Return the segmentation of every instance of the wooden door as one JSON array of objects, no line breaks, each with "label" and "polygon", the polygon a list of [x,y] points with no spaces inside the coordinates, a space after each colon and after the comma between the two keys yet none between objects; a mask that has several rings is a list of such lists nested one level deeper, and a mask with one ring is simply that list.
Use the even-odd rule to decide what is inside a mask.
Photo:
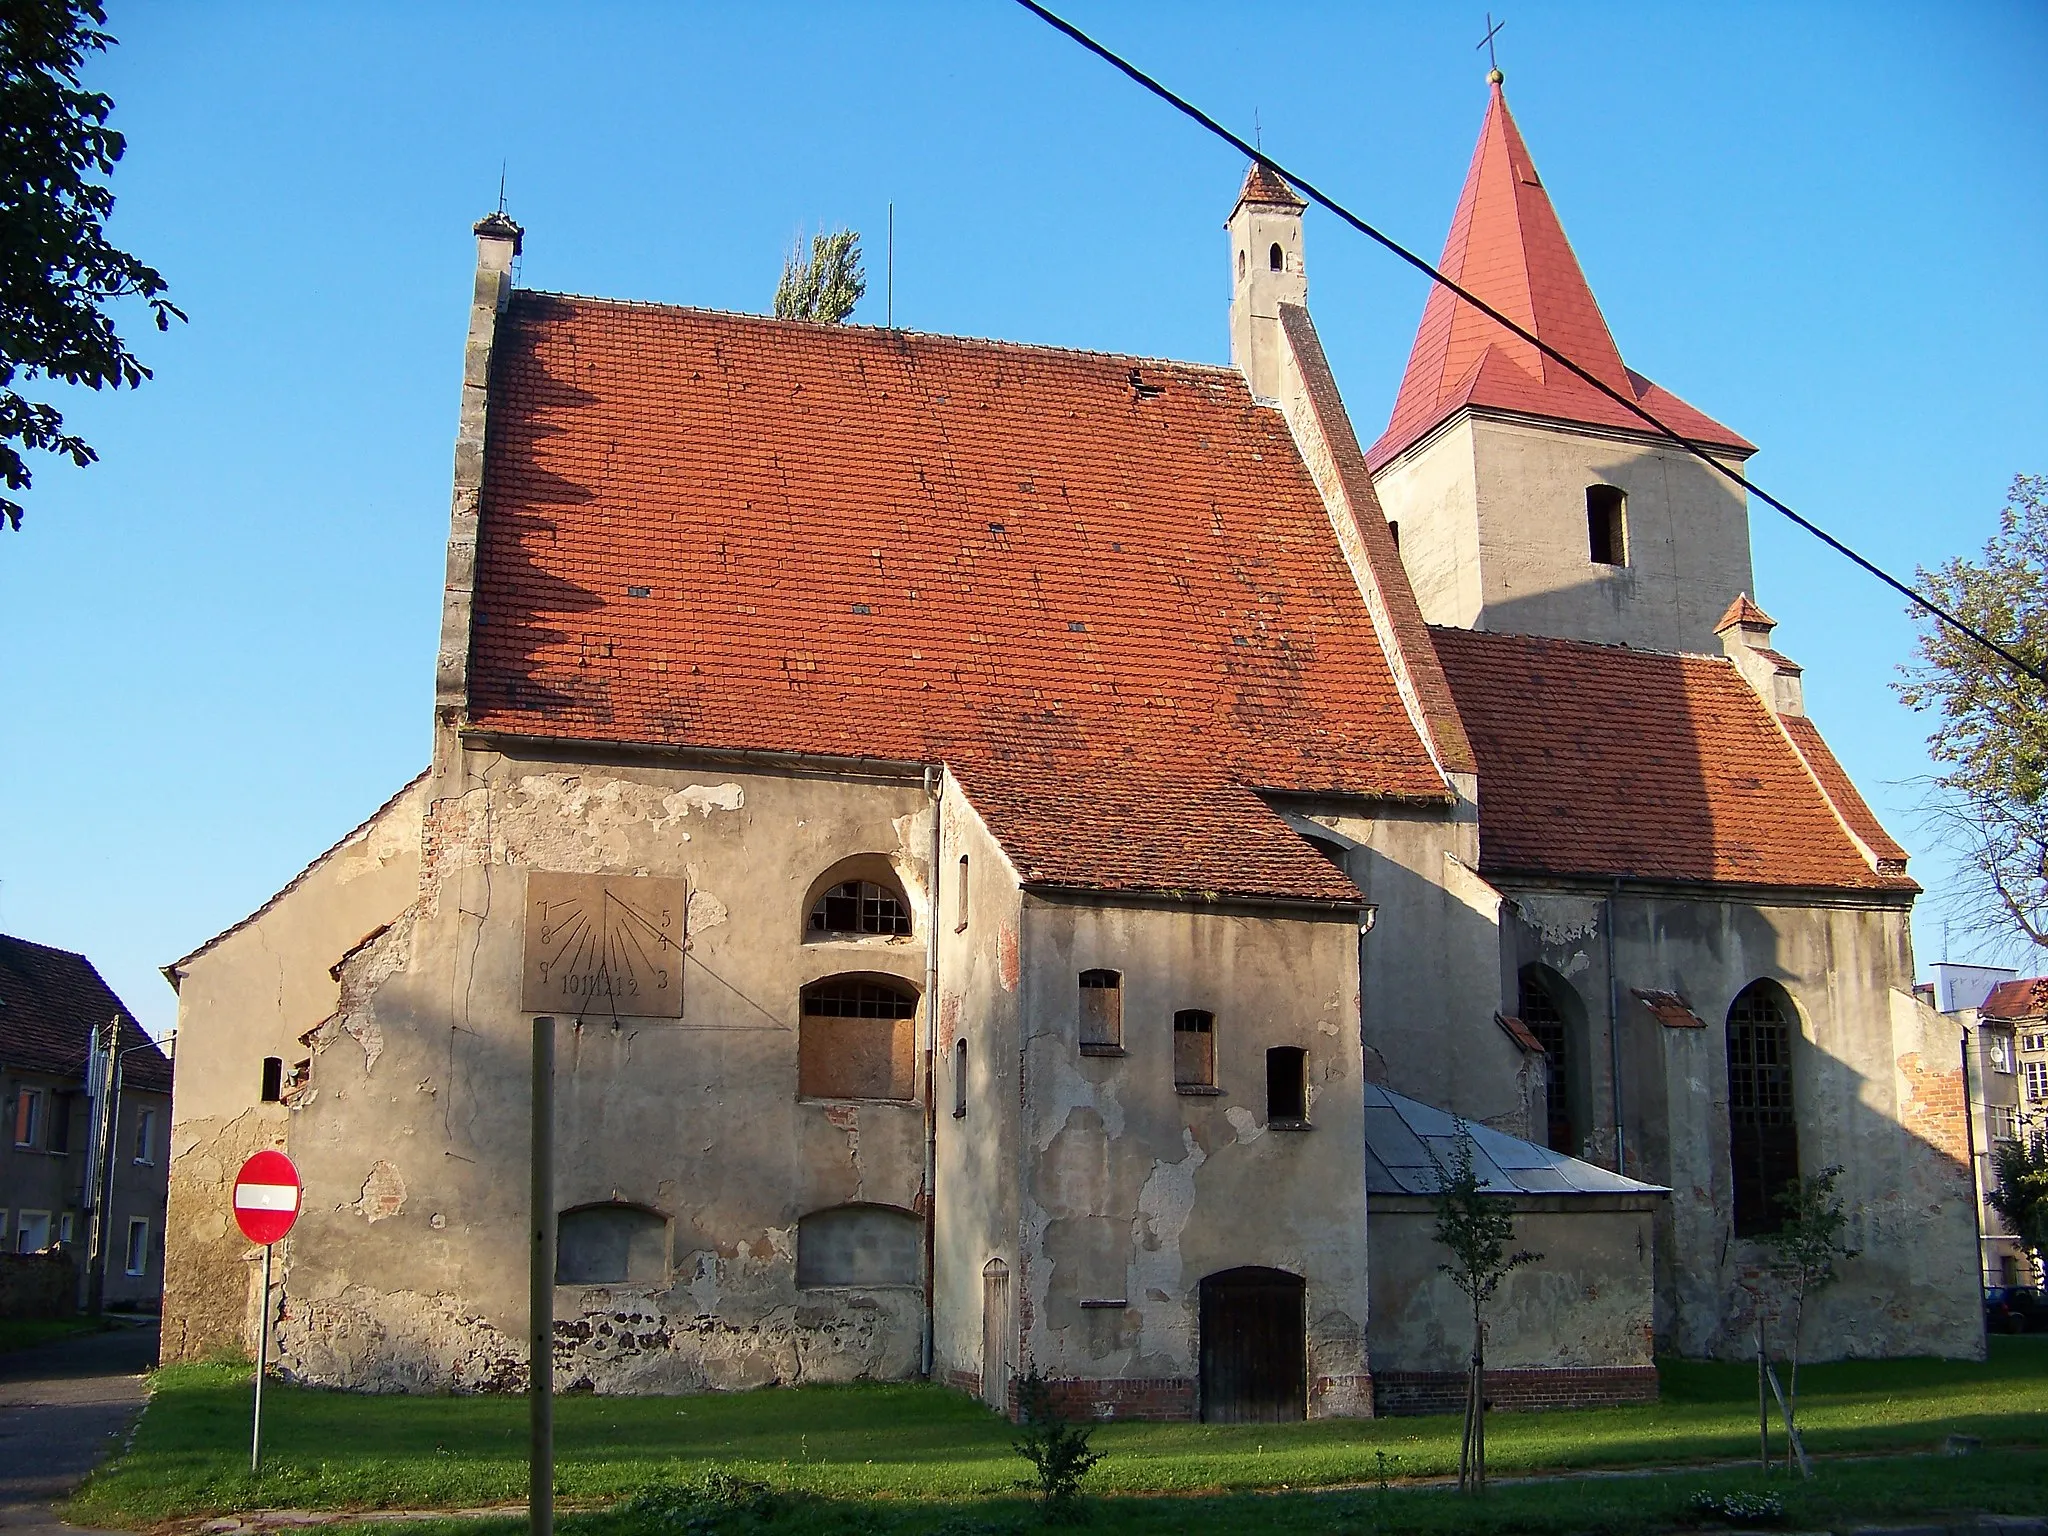
[{"label": "wooden door", "polygon": [[1007,1265],[999,1259],[991,1259],[984,1268],[984,1290],[981,1380],[982,1395],[986,1403],[1000,1413],[1009,1412],[1010,1275]]},{"label": "wooden door", "polygon": [[1202,1418],[1208,1422],[1287,1422],[1306,1417],[1305,1283],[1300,1277],[1272,1269],[1244,1268],[1215,1274],[1200,1282],[1200,1393]]}]

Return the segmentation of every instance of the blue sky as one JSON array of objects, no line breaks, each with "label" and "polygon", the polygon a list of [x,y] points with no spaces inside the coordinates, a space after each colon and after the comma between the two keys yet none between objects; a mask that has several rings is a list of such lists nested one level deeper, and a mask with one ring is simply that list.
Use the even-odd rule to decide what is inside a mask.
[{"label": "blue sky", "polygon": [[[42,464],[23,533],[0,537],[0,739],[10,791],[0,821],[0,930],[88,952],[148,1027],[169,1028],[176,1005],[156,969],[248,912],[424,764],[473,219],[495,203],[501,164],[526,238],[524,285],[741,310],[767,309],[783,252],[800,226],[845,222],[864,232],[874,284],[858,320],[881,321],[884,210],[897,206],[896,320],[915,328],[1201,360],[1227,361],[1225,217],[1243,168],[1234,155],[1003,0],[917,5],[140,5],[113,0],[118,48],[94,69],[132,143],[117,177],[116,238],[164,271],[192,324],[138,343],[158,377],[140,393],[63,399],[104,460],[89,472]],[[1880,562],[1901,571],[1981,548],[2013,473],[2048,470],[2048,92],[2048,10],[2036,5],[1528,5],[1510,8],[1500,43],[1509,99],[1629,363],[1761,444],[1755,477]],[[1069,4],[1065,13],[1246,132],[1256,111],[1270,151],[1428,256],[1439,250],[1485,106],[1480,7]],[[1890,692],[1914,633],[1895,598],[1765,510],[1752,510],[1759,597],[1806,672],[1809,709],[1897,834],[1920,850],[1909,808],[1927,729]],[[1363,438],[1383,426],[1424,298],[1422,279],[1315,211],[1306,228],[1312,306]],[[1941,920],[1921,918],[1921,963],[1940,958]]]}]

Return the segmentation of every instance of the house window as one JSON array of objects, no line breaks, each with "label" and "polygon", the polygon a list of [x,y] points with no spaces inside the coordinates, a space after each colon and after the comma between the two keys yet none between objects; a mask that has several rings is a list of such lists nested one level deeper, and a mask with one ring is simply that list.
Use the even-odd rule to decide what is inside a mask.
[{"label": "house window", "polygon": [[261,1102],[269,1103],[280,1102],[283,1089],[283,1063],[281,1058],[267,1057],[263,1061],[261,1085]]},{"label": "house window", "polygon": [[2026,1036],[2023,1048],[2030,1052],[2040,1052],[2048,1049],[2048,1034],[2040,1033],[2036,1033]]},{"label": "house window", "polygon": [[914,1097],[914,1019],[918,999],[905,985],[881,978],[841,977],[818,982],[802,991],[799,1032],[799,1094],[805,1097],[909,1100]]},{"label": "house window", "polygon": [[1282,246],[1276,242],[1271,245],[1269,251],[1269,270],[1273,272],[1280,272],[1284,270],[1284,254]]},{"label": "house window", "polygon": [[44,1251],[50,1244],[51,1212],[45,1211],[21,1210],[16,1219],[16,1236],[15,1251],[19,1254],[34,1254]]},{"label": "house window", "polygon": [[1997,1074],[2012,1075],[2016,1070],[2011,1037],[2000,1034],[1987,1034],[1986,1039],[1993,1068]]},{"label": "house window", "polygon": [[2048,1101],[2048,1062],[2030,1060],[2025,1063],[2024,1082],[2026,1097],[2031,1101]]},{"label": "house window", "polygon": [[1573,1058],[1571,1035],[1564,1013],[1542,975],[1533,967],[1525,968],[1520,977],[1519,1003],[1520,1017],[1546,1051],[1546,1146],[1576,1156],[1579,1144],[1571,1103],[1572,1075],[1579,1065]]},{"label": "house window", "polygon": [[963,853],[957,860],[956,895],[956,932],[965,930],[968,925],[969,869],[969,856]]},{"label": "house window", "polygon": [[806,933],[812,937],[864,936],[868,935],[907,936],[913,932],[909,912],[901,896],[889,887],[870,880],[849,880],[830,887],[816,900],[808,916]]},{"label": "house window", "polygon": [[1079,974],[1080,1045],[1083,1053],[1121,1051],[1121,978],[1117,971],[1092,968]]},{"label": "house window", "polygon": [[1731,1006],[1727,1023],[1730,1135],[1735,1236],[1747,1238],[1781,1229],[1786,1215],[1775,1198],[1799,1173],[1792,1062],[1792,1032],[1789,1007],[1773,983],[1759,981],[1746,988]]},{"label": "house window", "polygon": [[1267,1120],[1276,1124],[1305,1124],[1307,1119],[1306,1053],[1303,1049],[1292,1047],[1277,1047],[1267,1050]]},{"label": "house window", "polygon": [[134,1163],[140,1165],[154,1165],[154,1148],[157,1111],[153,1108],[143,1108],[138,1114],[133,1155]]},{"label": "house window", "polygon": [[855,1204],[814,1212],[799,1219],[797,1239],[797,1284],[802,1287],[875,1287],[918,1286],[923,1280],[923,1222],[914,1212],[890,1206]]},{"label": "house window", "polygon": [[667,1277],[667,1224],[662,1215],[639,1206],[614,1201],[567,1210],[558,1215],[555,1281],[559,1285],[663,1284]]},{"label": "house window", "polygon": [[33,1148],[39,1145],[42,1138],[45,1109],[45,1093],[43,1089],[23,1086],[17,1092],[14,1122],[14,1145],[23,1148]]},{"label": "house window", "polygon": [[1991,1141],[2013,1141],[2018,1139],[2018,1111],[2012,1106],[1993,1105],[1988,1107],[1989,1134]]},{"label": "house window", "polygon": [[77,1095],[67,1092],[60,1092],[53,1095],[49,1109],[46,1140],[48,1150],[55,1152],[68,1152],[70,1148],[70,1138],[72,1111]]},{"label": "house window", "polygon": [[1209,1088],[1215,1085],[1214,1036],[1214,1015],[1203,1010],[1181,1010],[1174,1014],[1174,1081],[1178,1088]]},{"label": "house window", "polygon": [[74,1242],[75,1226],[75,1215],[73,1211],[65,1210],[59,1218],[59,1225],[58,1237],[60,1244],[68,1244]]},{"label": "house window", "polygon": [[128,1224],[125,1253],[125,1273],[131,1277],[144,1275],[148,1269],[149,1246],[149,1224],[147,1218],[132,1218]]},{"label": "house window", "polygon": [[1590,559],[1594,563],[1618,567],[1627,565],[1626,498],[1624,491],[1610,485],[1596,485],[1586,488],[1586,502]]},{"label": "house window", "polygon": [[953,1056],[954,1094],[953,1117],[964,1118],[966,1113],[968,1058],[967,1042],[962,1038],[955,1041]]}]

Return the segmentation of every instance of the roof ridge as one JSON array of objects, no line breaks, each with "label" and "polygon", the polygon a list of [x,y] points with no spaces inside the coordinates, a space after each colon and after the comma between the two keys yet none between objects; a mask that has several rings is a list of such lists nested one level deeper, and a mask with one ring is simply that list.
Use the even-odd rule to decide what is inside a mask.
[{"label": "roof ridge", "polygon": [[751,322],[778,327],[793,327],[824,334],[855,334],[904,337],[963,346],[1040,353],[1115,362],[1165,366],[1228,378],[1242,378],[1236,366],[1144,354],[1059,346],[1055,344],[915,330],[911,328],[787,319],[753,312],[728,310],[707,306],[672,304],[657,301],[524,288],[515,291],[514,300],[525,297]]}]

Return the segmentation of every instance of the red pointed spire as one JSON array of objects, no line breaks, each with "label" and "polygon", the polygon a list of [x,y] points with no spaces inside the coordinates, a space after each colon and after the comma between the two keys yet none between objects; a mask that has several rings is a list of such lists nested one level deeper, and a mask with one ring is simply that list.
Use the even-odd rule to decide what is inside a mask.
[{"label": "red pointed spire", "polygon": [[[1754,446],[1626,367],[1515,124],[1495,72],[1489,107],[1438,269],[1612,387],[1632,397],[1688,438],[1749,453]],[[1483,406],[1563,420],[1652,431],[1648,424],[1440,285],[1429,295],[1388,429],[1367,457],[1376,470],[1463,406]]]}]

